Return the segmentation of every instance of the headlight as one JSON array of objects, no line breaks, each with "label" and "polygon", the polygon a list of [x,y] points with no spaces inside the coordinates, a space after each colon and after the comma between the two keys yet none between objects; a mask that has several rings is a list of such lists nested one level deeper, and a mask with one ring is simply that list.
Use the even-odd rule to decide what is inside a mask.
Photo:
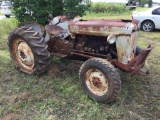
[{"label": "headlight", "polygon": [[108,35],[107,42],[109,42],[111,44],[115,43],[116,39],[117,39],[116,35],[110,35],[109,37]]}]

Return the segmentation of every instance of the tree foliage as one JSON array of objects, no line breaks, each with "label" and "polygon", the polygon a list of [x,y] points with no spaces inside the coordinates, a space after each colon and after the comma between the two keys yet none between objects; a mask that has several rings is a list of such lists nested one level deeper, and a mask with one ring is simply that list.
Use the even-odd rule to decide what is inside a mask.
[{"label": "tree foliage", "polygon": [[152,0],[134,0],[140,3],[140,6],[144,7],[145,4],[148,4],[150,8],[152,5]]},{"label": "tree foliage", "polygon": [[148,3],[149,7],[152,7],[152,0],[148,0]]},{"label": "tree foliage", "polygon": [[72,17],[78,15],[83,15],[85,11],[86,10],[88,9],[90,4],[90,0],[12,0],[13,3],[14,1],[13,8],[13,9],[15,13],[16,18],[21,22],[30,21],[35,21],[41,24],[45,24],[45,23],[47,19],[47,15],[50,13],[54,15],[52,16],[63,15],[69,15]]},{"label": "tree foliage", "polygon": [[91,0],[64,0],[63,4],[64,12],[64,13],[69,15],[71,17],[75,17],[75,15],[77,15],[82,16],[86,10],[88,10],[91,5]]}]

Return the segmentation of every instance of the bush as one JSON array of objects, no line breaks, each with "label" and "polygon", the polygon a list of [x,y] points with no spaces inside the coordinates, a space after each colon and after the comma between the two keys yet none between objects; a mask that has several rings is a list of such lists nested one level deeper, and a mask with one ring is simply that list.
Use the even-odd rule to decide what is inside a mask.
[{"label": "bush", "polygon": [[[13,9],[15,13],[16,18],[21,22],[30,21],[35,21],[41,24],[45,24],[45,23],[47,19],[47,15],[52,12],[53,16],[62,15],[65,13],[68,13],[73,12],[69,15],[80,15],[84,14],[85,10],[88,9],[88,6],[90,2],[90,0],[56,0],[12,0],[13,3],[14,1]],[[84,4],[82,4],[82,1],[83,1]]]},{"label": "bush", "polygon": [[101,12],[112,13],[116,14],[123,13],[127,11],[128,11],[125,7],[125,5],[123,4],[115,4],[111,3],[97,2],[98,3],[94,3],[91,5],[90,12],[101,13]]},{"label": "bush", "polygon": [[64,0],[63,4],[64,14],[69,16],[73,18],[74,17],[78,15],[80,16],[84,15],[85,11],[88,10],[89,10],[91,3],[90,5],[91,1],[90,3],[91,0]]}]

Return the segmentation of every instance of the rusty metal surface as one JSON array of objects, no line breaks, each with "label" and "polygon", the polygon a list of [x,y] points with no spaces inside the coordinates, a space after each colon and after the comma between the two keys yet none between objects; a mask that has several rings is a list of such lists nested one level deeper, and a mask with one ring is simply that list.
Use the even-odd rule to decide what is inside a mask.
[{"label": "rusty metal surface", "polygon": [[59,19],[62,23],[63,22],[69,19],[67,19],[67,16],[66,16],[56,16],[55,18]]},{"label": "rusty metal surface", "polygon": [[109,55],[105,55],[96,53],[84,52],[85,51],[72,50],[72,52],[70,53],[77,55],[88,58],[98,57],[103,58],[109,60],[112,58],[110,54]]},{"label": "rusty metal surface", "polygon": [[117,60],[112,60],[111,63],[116,66],[126,71],[130,72],[131,76],[134,76],[135,75],[139,72],[143,65],[147,57],[153,48],[150,44],[146,49],[145,49],[137,56],[131,61],[127,64],[124,64],[122,63]]},{"label": "rusty metal surface", "polygon": [[71,34],[83,34],[88,35],[103,36],[107,36],[113,34],[131,34],[135,28],[136,28],[134,24],[125,22],[119,20],[115,21],[111,20],[87,20],[89,21],[84,21],[70,22],[69,25],[69,30]]},{"label": "rusty metal surface", "polygon": [[[109,42],[110,39],[109,36],[115,36],[115,40],[116,44],[117,54],[119,62],[126,64],[134,59],[135,51],[138,38],[138,34],[137,33],[138,29],[138,25],[139,21],[137,20],[133,20],[132,23],[129,23],[129,21],[124,22],[123,20],[89,20],[87,21],[82,21],[74,22],[70,22],[69,27],[69,31],[73,34],[82,34],[98,36],[106,36],[106,38]],[[80,46],[78,43],[77,48],[83,48],[83,46],[81,47],[81,43]]]},{"label": "rusty metal surface", "polygon": [[58,37],[53,37],[48,43],[48,50],[51,52],[63,54],[70,54],[70,53],[73,48],[73,43],[66,40],[62,39]]},{"label": "rusty metal surface", "polygon": [[71,52],[71,55],[75,55],[84,57],[89,59],[94,57],[95,56],[88,55],[81,53],[75,52]]},{"label": "rusty metal surface", "polygon": [[105,76],[100,70],[96,69],[89,69],[86,74],[85,80],[86,84],[90,91],[99,96],[103,96],[104,95],[108,92],[108,81]]},{"label": "rusty metal surface", "polygon": [[56,25],[63,22],[70,21],[70,20],[71,19],[66,16],[57,16],[55,17],[54,17],[50,24]]},{"label": "rusty metal surface", "polygon": [[46,26],[46,30],[51,34],[54,35],[58,35],[59,37],[64,39],[70,35],[68,28],[68,25],[70,20],[65,16],[60,16],[53,18],[53,19],[50,23],[50,24]]},{"label": "rusty metal surface", "polygon": [[49,33],[53,35],[57,35],[61,33],[65,33],[67,31],[62,28],[56,25],[46,25],[45,28],[45,30]]},{"label": "rusty metal surface", "polygon": [[137,27],[140,22],[139,20],[134,19],[133,18],[132,23],[137,25]]},{"label": "rusty metal surface", "polygon": [[24,40],[17,38],[19,39],[15,39],[15,42],[12,43],[14,43],[13,46],[13,53],[16,59],[16,60],[20,66],[21,65],[25,70],[26,68],[26,70],[31,72],[33,70],[34,64],[34,56],[31,49],[28,45]]},{"label": "rusty metal surface", "polygon": [[119,62],[124,63],[122,64],[126,64],[130,61],[134,59],[135,51],[137,43],[138,37],[138,36],[137,32],[133,32],[132,34],[127,36],[125,35],[117,36],[116,45],[118,58]]}]

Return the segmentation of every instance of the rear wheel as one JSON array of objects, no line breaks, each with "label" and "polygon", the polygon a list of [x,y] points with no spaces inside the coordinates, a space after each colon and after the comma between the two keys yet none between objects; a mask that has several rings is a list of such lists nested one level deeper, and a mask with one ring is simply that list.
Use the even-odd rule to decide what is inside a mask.
[{"label": "rear wheel", "polygon": [[83,63],[80,69],[79,75],[80,81],[84,90],[88,93],[89,97],[96,100],[97,101],[101,102],[105,102],[110,103],[116,100],[120,91],[121,86],[121,82],[119,74],[112,64],[105,60],[100,58],[92,58]]},{"label": "rear wheel", "polygon": [[26,73],[32,74],[41,74],[39,73],[45,72],[50,63],[50,59],[49,58],[50,54],[47,49],[48,45],[44,42],[44,38],[43,37],[39,35],[39,33],[34,31],[34,29],[30,27],[30,28],[24,26],[16,29],[10,33],[8,40],[9,51],[14,62],[17,68],[22,71]]},{"label": "rear wheel", "polygon": [[154,30],[155,27],[153,22],[151,21],[147,21],[149,20],[145,21],[142,23],[142,30],[146,32],[150,32]]}]

